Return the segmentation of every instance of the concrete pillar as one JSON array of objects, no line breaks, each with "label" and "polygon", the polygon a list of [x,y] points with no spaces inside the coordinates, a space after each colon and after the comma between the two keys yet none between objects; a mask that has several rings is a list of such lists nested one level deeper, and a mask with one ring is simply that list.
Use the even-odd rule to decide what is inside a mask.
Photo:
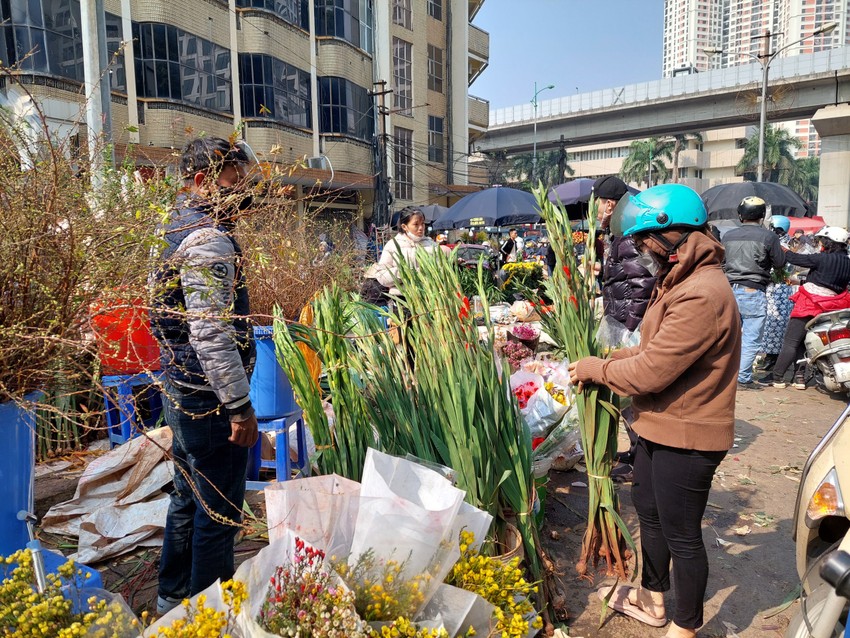
[{"label": "concrete pillar", "polygon": [[817,111],[811,120],[821,139],[821,151],[818,202],[817,214],[823,217],[827,224],[847,228],[850,224],[850,104],[829,105]]}]

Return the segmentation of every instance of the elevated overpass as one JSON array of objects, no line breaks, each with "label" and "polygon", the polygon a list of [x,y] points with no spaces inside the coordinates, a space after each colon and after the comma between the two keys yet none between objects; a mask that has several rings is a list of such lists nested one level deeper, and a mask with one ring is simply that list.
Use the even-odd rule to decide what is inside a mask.
[{"label": "elevated overpass", "polygon": [[[538,150],[602,143],[752,124],[758,119],[758,103],[747,113],[741,107],[741,94],[761,91],[762,67],[756,63],[540,101],[538,105],[536,142]],[[850,77],[850,45],[816,53],[775,59],[770,66],[769,86],[788,85],[782,103],[768,109],[768,121],[783,121],[812,118],[822,140],[822,158],[819,212],[834,222],[846,227],[850,210]],[[475,144],[475,150],[489,152],[502,151],[513,154],[531,151],[534,143],[534,111],[531,103],[520,106],[491,110],[489,130]]]}]

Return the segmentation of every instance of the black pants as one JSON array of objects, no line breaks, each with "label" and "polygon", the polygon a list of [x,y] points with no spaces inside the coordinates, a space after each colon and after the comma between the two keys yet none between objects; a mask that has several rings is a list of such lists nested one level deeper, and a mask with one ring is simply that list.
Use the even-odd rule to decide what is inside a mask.
[{"label": "black pants", "polygon": [[726,455],[725,451],[708,452],[667,447],[640,438],[636,451],[632,496],[640,523],[640,536],[643,564],[641,585],[649,591],[662,592],[670,589],[670,565],[672,557],[673,575],[676,586],[676,603],[672,621],[682,628],[697,629],[703,624],[703,606],[708,574],[708,559],[703,539],[701,521],[705,510],[715,470]]},{"label": "black pants", "polygon": [[806,331],[805,326],[813,317],[800,318],[796,317],[790,318],[786,329],[782,346],[773,369],[773,377],[775,381],[781,381],[789,367],[804,356],[805,351],[804,342]]}]

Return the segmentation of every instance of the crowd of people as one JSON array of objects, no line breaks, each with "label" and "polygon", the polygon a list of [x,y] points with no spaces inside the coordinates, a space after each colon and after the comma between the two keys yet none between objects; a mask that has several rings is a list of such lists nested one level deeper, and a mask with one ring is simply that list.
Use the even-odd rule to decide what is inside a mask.
[{"label": "crowd of people", "polygon": [[[632,196],[617,177],[603,177],[594,184],[601,238],[601,293],[604,317],[640,337],[604,358],[589,357],[570,363],[570,379],[580,393],[587,384],[605,385],[633,401],[628,417],[631,447],[619,459],[632,468],[632,498],[640,522],[641,583],[600,590],[610,608],[658,628],[668,623],[664,594],[675,582],[676,598],[667,638],[692,638],[702,624],[708,565],[701,524],[714,474],[733,443],[737,391],[759,388],[752,369],[759,353],[765,352],[765,334],[783,333],[768,382],[783,387],[785,371],[797,361],[806,321],[823,311],[849,307],[850,262],[847,230],[827,226],[814,237],[820,252],[811,252],[810,239],[789,235],[790,223],[777,215],[766,229],[767,204],[756,197],[743,200],[738,210],[741,226],[718,236],[710,229],[702,199],[692,190],[678,183],[656,186]],[[240,147],[225,139],[203,138],[189,143],[180,162],[185,188],[162,233],[167,246],[152,277],[161,284],[152,312],[152,328],[162,346],[166,393],[165,419],[174,432],[175,484],[168,513],[160,567],[157,609],[160,614],[234,572],[233,540],[241,518],[248,450],[258,439],[258,424],[249,396],[249,379],[255,356],[241,248],[233,236],[235,221],[251,205],[245,178],[248,156]],[[437,251],[446,241],[428,238],[423,214],[411,208],[399,217],[398,232],[366,274],[379,296],[395,295],[401,261],[415,268],[420,251]],[[513,229],[499,246],[501,264],[515,260],[530,248]]]}]

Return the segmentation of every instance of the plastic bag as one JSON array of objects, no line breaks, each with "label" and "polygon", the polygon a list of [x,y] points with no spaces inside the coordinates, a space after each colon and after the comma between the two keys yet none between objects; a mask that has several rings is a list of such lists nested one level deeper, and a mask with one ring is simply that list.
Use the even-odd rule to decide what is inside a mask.
[{"label": "plastic bag", "polygon": [[640,331],[639,327],[633,331],[628,330],[624,324],[618,321],[609,315],[604,315],[600,321],[596,336],[598,344],[609,351],[639,345],[640,341]]},{"label": "plastic bag", "polygon": [[519,321],[524,322],[540,321],[540,317],[533,305],[527,301],[516,301],[511,305],[510,310],[511,314]]},{"label": "plastic bag", "polygon": [[360,498],[360,484],[335,474],[274,483],[266,487],[264,491],[266,502],[269,538],[272,543],[285,537],[287,531],[292,531],[309,544],[324,549],[329,547],[338,525],[355,520]]},{"label": "plastic bag", "polygon": [[574,404],[568,411],[560,423],[552,429],[546,438],[533,452],[533,461],[537,468],[545,467],[545,462],[551,462],[549,468],[561,471],[566,471],[572,468],[583,456],[583,451],[581,447],[581,433],[579,427],[578,407]]},{"label": "plastic bag", "polygon": [[544,436],[552,426],[559,422],[567,411],[567,406],[556,401],[545,388],[545,381],[541,375],[529,373],[521,370],[512,375],[510,381],[511,389],[516,390],[529,383],[534,384],[537,388],[531,396],[526,399],[524,407],[522,397],[520,401],[520,412],[529,428],[532,437]]}]

